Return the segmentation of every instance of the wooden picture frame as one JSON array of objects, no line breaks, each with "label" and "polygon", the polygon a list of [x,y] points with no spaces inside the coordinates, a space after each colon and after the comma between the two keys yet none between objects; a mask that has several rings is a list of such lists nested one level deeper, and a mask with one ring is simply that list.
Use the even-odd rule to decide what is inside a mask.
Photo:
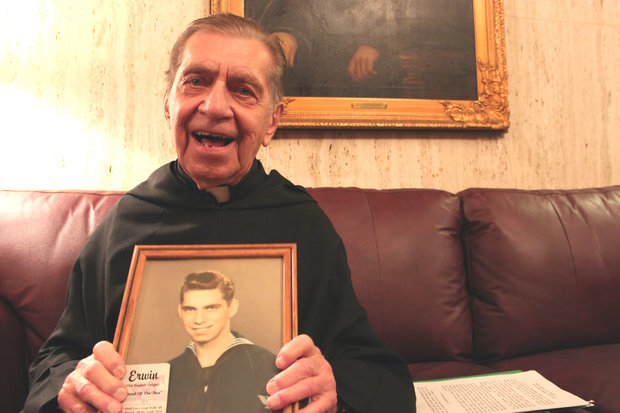
[{"label": "wooden picture frame", "polygon": [[[394,129],[407,128],[426,129],[430,128],[445,129],[506,129],[509,125],[509,115],[506,66],[503,0],[471,0],[473,7],[475,57],[472,66],[475,73],[473,93],[478,95],[463,99],[457,99],[437,97],[409,98],[337,97],[309,96],[285,96],[285,112],[280,124],[280,128],[379,128]],[[265,0],[210,0],[210,12],[229,12],[244,16],[244,2]],[[405,66],[415,59],[422,60],[422,64],[430,60],[441,61],[443,54],[435,53],[431,50],[420,56],[410,54],[398,54]],[[419,2],[432,2],[435,0],[411,0]],[[380,3],[388,0],[377,0],[373,3]],[[411,81],[409,74],[406,81]]]},{"label": "wooden picture frame", "polygon": [[[297,335],[296,244],[243,244],[239,245],[139,245],[135,247],[124,294],[113,344],[130,369],[134,366],[145,367],[147,373],[151,371],[151,367],[166,364],[172,366],[191,346],[198,347],[186,320],[181,315],[189,300],[188,290],[180,291],[188,274],[207,271],[221,274],[234,284],[234,301],[238,302],[234,315],[230,320],[230,331],[251,341],[250,345],[272,353],[275,367],[275,357],[281,346]],[[186,406],[179,406],[177,402],[168,411],[186,410]],[[170,367],[170,381],[182,376],[173,374],[173,367]],[[288,413],[298,410],[296,404],[284,410]],[[226,354],[228,350],[218,357],[217,365]],[[194,360],[198,361],[198,351],[194,350]],[[171,397],[167,403],[171,403],[173,391],[170,386]],[[261,401],[266,400],[266,395],[260,395]],[[206,291],[221,291],[216,288]],[[213,340],[200,337],[204,341]],[[253,360],[251,364],[260,365]]]}]

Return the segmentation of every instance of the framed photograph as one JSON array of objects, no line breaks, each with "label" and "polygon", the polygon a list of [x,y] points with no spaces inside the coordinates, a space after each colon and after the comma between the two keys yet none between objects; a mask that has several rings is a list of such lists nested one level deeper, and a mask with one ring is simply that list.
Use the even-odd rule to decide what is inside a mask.
[{"label": "framed photograph", "polygon": [[[237,411],[262,413],[266,411],[266,384],[278,371],[275,366],[275,356],[283,345],[297,335],[296,248],[295,244],[254,244],[248,245],[139,245],[135,247],[113,344],[128,366],[124,380],[130,393],[123,406],[124,412],[174,412]],[[290,406],[285,412],[295,412],[298,406]]]},{"label": "framed photograph", "polygon": [[503,4],[501,0],[210,0],[211,12],[228,12],[252,18],[281,41],[289,64],[285,76],[285,111],[280,126],[284,128],[435,128],[505,129],[509,126]]}]

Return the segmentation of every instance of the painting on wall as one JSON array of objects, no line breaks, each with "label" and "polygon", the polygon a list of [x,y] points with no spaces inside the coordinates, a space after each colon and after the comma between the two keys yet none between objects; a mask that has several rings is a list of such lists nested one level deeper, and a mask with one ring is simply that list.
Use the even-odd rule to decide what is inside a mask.
[{"label": "painting on wall", "polygon": [[211,0],[211,12],[226,11],[252,18],[282,43],[288,65],[284,78],[285,113],[280,126],[287,128],[455,128],[504,129],[509,125],[502,0],[342,0],[337,2],[328,0]]}]

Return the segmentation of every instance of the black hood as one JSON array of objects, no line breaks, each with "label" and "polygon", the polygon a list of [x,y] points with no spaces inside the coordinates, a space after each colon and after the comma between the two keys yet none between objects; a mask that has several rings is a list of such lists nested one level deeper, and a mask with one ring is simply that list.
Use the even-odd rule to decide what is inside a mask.
[{"label": "black hood", "polygon": [[295,185],[274,170],[267,174],[259,160],[255,159],[250,170],[237,185],[230,187],[230,199],[222,203],[217,203],[212,195],[204,190],[200,190],[179,165],[178,161],[174,161],[157,169],[147,180],[128,192],[128,195],[139,199],[143,201],[164,206],[181,206],[199,209],[233,209],[238,210],[247,209],[268,208],[310,202],[315,202],[302,186]]}]

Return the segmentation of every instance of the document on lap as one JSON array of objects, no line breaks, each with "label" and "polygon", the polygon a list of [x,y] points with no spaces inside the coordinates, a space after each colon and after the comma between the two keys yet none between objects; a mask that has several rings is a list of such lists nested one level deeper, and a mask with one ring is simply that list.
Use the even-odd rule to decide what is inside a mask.
[{"label": "document on lap", "polygon": [[524,372],[519,371],[468,377],[429,381],[414,382],[414,386],[417,400],[416,407],[418,413],[497,413],[530,412],[552,409],[584,407],[591,407],[594,402],[584,400],[560,388],[535,371],[531,370]]}]

